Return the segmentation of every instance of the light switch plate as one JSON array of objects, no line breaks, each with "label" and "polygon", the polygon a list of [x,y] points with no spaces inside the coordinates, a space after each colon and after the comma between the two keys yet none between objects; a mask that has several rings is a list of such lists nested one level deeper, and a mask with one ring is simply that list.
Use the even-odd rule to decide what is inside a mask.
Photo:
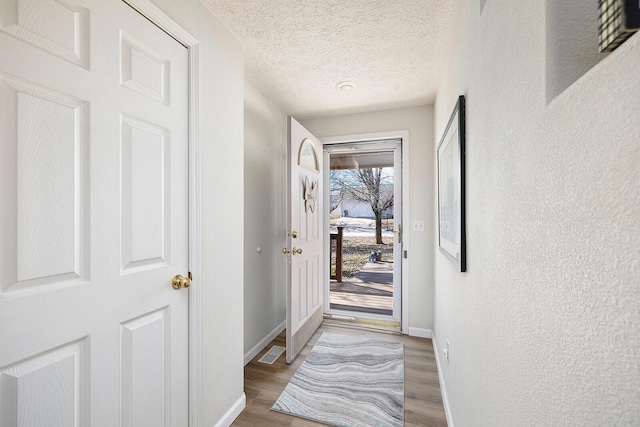
[{"label": "light switch plate", "polygon": [[424,221],[413,221],[413,231],[417,231],[422,232],[424,231]]}]

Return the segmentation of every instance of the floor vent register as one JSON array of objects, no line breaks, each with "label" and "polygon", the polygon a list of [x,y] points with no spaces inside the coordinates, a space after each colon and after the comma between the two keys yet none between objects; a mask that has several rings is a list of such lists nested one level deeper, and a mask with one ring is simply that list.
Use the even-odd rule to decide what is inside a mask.
[{"label": "floor vent register", "polygon": [[262,356],[259,360],[260,363],[271,364],[272,364],[285,352],[285,348],[283,347],[277,346],[273,346],[269,351]]}]

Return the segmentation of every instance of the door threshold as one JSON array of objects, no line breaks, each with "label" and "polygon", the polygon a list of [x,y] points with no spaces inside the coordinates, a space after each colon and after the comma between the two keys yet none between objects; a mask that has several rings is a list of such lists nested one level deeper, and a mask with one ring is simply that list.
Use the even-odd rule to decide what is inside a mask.
[{"label": "door threshold", "polygon": [[367,330],[373,330],[377,332],[381,332],[400,335],[402,334],[399,322],[378,319],[364,318],[343,315],[324,313],[324,323],[328,325],[336,326],[354,329]]}]

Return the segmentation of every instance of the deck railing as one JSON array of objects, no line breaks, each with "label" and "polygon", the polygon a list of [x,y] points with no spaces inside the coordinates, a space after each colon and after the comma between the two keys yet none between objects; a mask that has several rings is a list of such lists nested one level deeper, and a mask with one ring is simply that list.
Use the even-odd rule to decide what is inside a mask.
[{"label": "deck railing", "polygon": [[330,246],[331,250],[330,257],[330,278],[335,279],[338,283],[342,283],[342,261],[343,239],[343,226],[337,226],[338,232],[336,233],[330,233]]}]

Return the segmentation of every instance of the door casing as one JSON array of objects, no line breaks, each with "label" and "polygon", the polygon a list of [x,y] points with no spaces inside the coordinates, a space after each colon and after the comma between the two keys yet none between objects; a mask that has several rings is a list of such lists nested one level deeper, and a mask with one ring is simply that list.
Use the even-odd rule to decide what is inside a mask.
[{"label": "door casing", "polygon": [[[402,237],[403,247],[401,274],[401,297],[402,301],[401,312],[401,333],[409,334],[409,262],[410,258],[403,255],[410,249],[409,217],[408,206],[409,184],[409,130],[404,130],[347,135],[319,138],[324,145],[331,145],[381,141],[397,139],[401,140],[402,148],[402,214],[401,222],[403,229]],[[326,207],[330,206],[329,199],[328,183],[329,175],[326,170],[329,166],[328,154],[325,150],[325,189],[323,193],[324,203]],[[329,257],[325,257],[323,271],[323,281],[326,288],[329,284]],[[323,218],[325,230],[329,230],[329,214],[324,214]],[[329,233],[324,233],[325,249],[330,246]]]}]

